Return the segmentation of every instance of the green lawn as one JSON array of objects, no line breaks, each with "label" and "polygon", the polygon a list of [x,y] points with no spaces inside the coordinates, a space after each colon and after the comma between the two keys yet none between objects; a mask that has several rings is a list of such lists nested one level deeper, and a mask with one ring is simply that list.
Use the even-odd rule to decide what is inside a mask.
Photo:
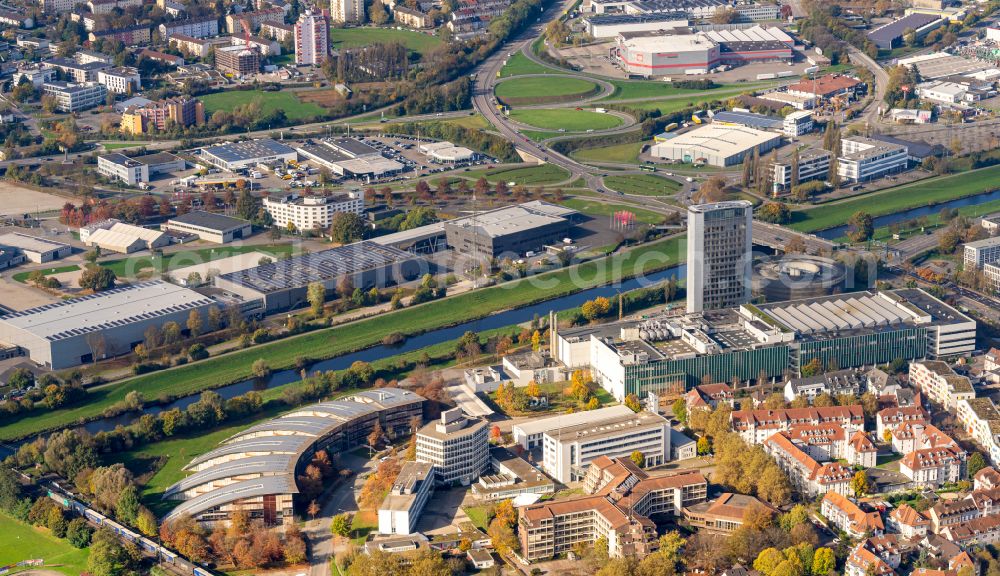
[{"label": "green lawn", "polygon": [[333,48],[344,48],[361,47],[376,43],[386,43],[397,42],[404,45],[410,50],[423,55],[432,50],[441,44],[440,38],[429,34],[407,30],[397,30],[390,28],[359,27],[355,28],[333,28],[329,31]]},{"label": "green lawn", "polygon": [[664,215],[655,212],[627,205],[616,204],[612,204],[575,198],[571,198],[561,202],[561,204],[593,217],[605,217],[610,216],[613,212],[629,211],[633,213],[638,221],[642,223],[653,224],[657,224],[663,221]]},{"label": "green lawn", "polygon": [[102,142],[101,145],[108,151],[127,148],[138,147],[146,145],[151,142]]},{"label": "green lawn", "polygon": [[199,96],[205,106],[206,116],[211,116],[215,111],[222,110],[230,111],[236,107],[249,103],[256,100],[260,102],[262,115],[266,115],[276,110],[283,110],[288,120],[303,120],[321,116],[326,113],[325,109],[314,103],[301,102],[293,92],[267,92],[258,90],[256,91],[230,91],[220,92]]},{"label": "green lawn", "polygon": [[[80,269],[78,265],[69,265],[65,266],[57,267],[46,269],[41,269],[44,275],[46,276],[63,273],[76,271]],[[13,279],[18,282],[25,283],[29,276],[35,271],[22,271],[24,272],[19,272],[13,275]]]},{"label": "green lawn", "polygon": [[500,77],[506,77],[533,74],[550,74],[555,73],[555,70],[541,65],[531,60],[521,52],[517,52],[512,57],[508,58],[506,65],[500,70]]},{"label": "green lawn", "polygon": [[29,526],[4,513],[0,513],[0,524],[4,533],[0,540],[0,566],[11,564],[24,560],[42,558],[45,562],[45,567],[70,576],[77,576],[86,570],[86,564],[89,551],[74,548],[64,539],[56,538],[46,529]]},{"label": "green lawn", "polygon": [[582,162],[601,162],[624,163],[638,163],[638,157],[644,142],[631,142],[629,143],[620,144],[604,147],[579,149],[570,153],[571,157]]},{"label": "green lawn", "polygon": [[516,121],[543,129],[552,130],[562,129],[572,132],[582,132],[589,129],[598,130],[604,130],[614,128],[622,124],[622,120],[618,116],[584,110],[567,109],[516,109],[511,111],[510,118]]},{"label": "green lawn", "polygon": [[[550,299],[620,279],[664,268],[683,261],[685,238],[670,238],[605,258],[589,261],[570,268],[556,270],[533,277],[471,292],[332,328],[323,329],[174,368],[127,379],[109,386],[89,390],[87,402],[63,409],[34,412],[29,417],[4,419],[0,425],[0,439],[13,440],[100,416],[105,409],[122,400],[129,391],[139,391],[146,399],[156,399],[168,394],[178,397],[252,377],[251,366],[256,359],[264,359],[273,370],[292,367],[302,355],[314,359],[330,358],[379,344],[385,336],[399,331],[408,336],[482,317],[496,312]],[[640,210],[631,209],[641,218]]]},{"label": "green lawn", "polygon": [[650,81],[641,81],[609,80],[615,86],[615,90],[607,97],[602,100],[618,100],[640,98],[650,98],[670,96],[689,93],[694,94],[707,92],[705,90],[676,88],[670,82]]},{"label": "green lawn", "polygon": [[841,201],[823,205],[814,208],[798,210],[792,213],[793,221],[790,227],[800,231],[816,231],[834,227],[845,223],[855,212],[864,211],[876,216],[895,213],[911,208],[930,205],[993,190],[1000,186],[1000,165],[947,176],[932,178]]},{"label": "green lawn", "polygon": [[605,185],[613,190],[628,194],[652,196],[665,196],[675,194],[681,187],[678,182],[650,174],[641,175],[615,175],[604,178]]},{"label": "green lawn", "polygon": [[101,265],[114,271],[117,276],[123,278],[133,277],[142,270],[150,270],[157,273],[168,272],[172,270],[232,256],[238,254],[259,251],[277,256],[290,253],[294,250],[294,246],[290,244],[280,245],[259,245],[225,246],[180,251],[167,254],[157,257],[147,254],[102,262]]},{"label": "green lawn", "polygon": [[545,163],[533,166],[520,167],[496,168],[488,170],[475,170],[462,174],[466,177],[476,179],[482,176],[490,182],[511,182],[528,186],[553,184],[562,182],[569,178],[569,172],[562,168],[552,164]]},{"label": "green lawn", "polygon": [[521,130],[521,134],[537,142],[543,141],[554,137],[567,135],[564,132],[552,131]]},{"label": "green lawn", "polygon": [[495,87],[496,97],[516,103],[529,101],[533,99],[548,99],[558,97],[572,97],[589,95],[600,89],[596,83],[584,79],[554,75],[546,77],[532,77],[518,78],[502,82]]},{"label": "green lawn", "polygon": [[485,505],[479,506],[468,506],[463,508],[463,510],[475,526],[485,532],[487,530],[489,521],[492,517],[489,513],[489,506]]}]

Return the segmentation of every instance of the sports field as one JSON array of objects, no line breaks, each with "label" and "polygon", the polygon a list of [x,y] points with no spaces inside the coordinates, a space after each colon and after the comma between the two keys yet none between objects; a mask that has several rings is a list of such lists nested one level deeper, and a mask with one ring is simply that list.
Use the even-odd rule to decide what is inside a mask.
[{"label": "sports field", "polygon": [[32,527],[4,513],[0,513],[0,526],[2,526],[2,537],[0,537],[0,566],[11,564],[30,559],[44,559],[46,569],[54,570],[70,576],[77,576],[86,570],[86,563],[89,553],[87,549],[82,550],[74,548],[64,539],[57,538],[50,533],[48,529]]},{"label": "sports field", "polygon": [[572,132],[582,132],[590,129],[597,130],[604,130],[614,128],[622,124],[622,119],[614,115],[583,110],[567,109],[516,109],[511,111],[510,118],[516,121],[543,129],[552,130],[562,129]]},{"label": "sports field", "polygon": [[665,196],[675,194],[680,188],[680,184],[676,181],[653,175],[615,175],[604,178],[605,185],[610,189],[627,194],[651,196]]},{"label": "sports field", "polygon": [[441,44],[441,40],[436,36],[408,30],[398,30],[390,28],[357,27],[355,28],[331,28],[330,33],[331,41],[334,48],[346,48],[367,46],[373,43],[388,43],[397,42],[404,45],[410,50],[423,55]]},{"label": "sports field", "polygon": [[584,162],[601,162],[624,163],[637,163],[639,154],[643,144],[642,142],[633,142],[604,147],[579,149],[570,153],[571,158]]},{"label": "sports field", "polygon": [[288,120],[304,120],[325,114],[325,110],[317,104],[303,102],[292,92],[267,92],[259,91],[227,91],[204,95],[199,97],[204,104],[207,117],[219,110],[230,111],[236,107],[258,100],[261,105],[262,114],[266,115],[276,110],[283,110]]},{"label": "sports field", "polygon": [[586,96],[597,92],[599,88],[596,83],[582,79],[556,75],[551,76],[527,77],[517,78],[498,84],[495,89],[496,96],[512,104],[564,100]]},{"label": "sports field", "polygon": [[822,205],[814,208],[793,211],[791,228],[802,231],[813,231],[826,229],[844,224],[855,212],[864,211],[874,216],[890,214],[916,207],[931,205],[963,197],[991,191],[1000,187],[1000,165],[952,175],[933,178],[872,193],[838,202]]}]

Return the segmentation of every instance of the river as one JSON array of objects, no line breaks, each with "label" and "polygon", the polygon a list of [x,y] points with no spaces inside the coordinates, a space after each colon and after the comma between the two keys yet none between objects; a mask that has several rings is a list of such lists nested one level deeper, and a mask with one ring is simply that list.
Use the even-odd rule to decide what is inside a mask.
[{"label": "river", "polygon": [[[989,192],[965,197],[942,203],[917,207],[894,213],[873,218],[874,228],[879,228],[920,217],[933,215],[938,213],[944,208],[958,208],[978,205],[1000,199],[1000,189]],[[848,231],[848,225],[843,225],[815,232],[816,236],[829,240],[833,240],[845,236]]]}]

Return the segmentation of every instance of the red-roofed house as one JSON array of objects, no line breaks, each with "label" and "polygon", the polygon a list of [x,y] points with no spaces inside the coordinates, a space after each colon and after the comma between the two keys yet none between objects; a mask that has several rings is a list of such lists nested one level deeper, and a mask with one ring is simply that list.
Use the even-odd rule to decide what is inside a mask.
[{"label": "red-roofed house", "polygon": [[958,482],[964,475],[966,453],[961,448],[947,446],[940,448],[931,448],[915,450],[905,455],[900,461],[900,472],[912,480],[915,485],[936,488],[947,482]]},{"label": "red-roofed house", "polygon": [[867,512],[861,509],[858,505],[842,494],[834,492],[825,494],[821,504],[821,512],[826,519],[853,538],[858,538],[867,534],[878,535],[884,533],[884,525],[880,514],[876,511]]},{"label": "red-roofed house", "polygon": [[919,404],[908,407],[894,407],[886,408],[878,412],[876,418],[876,431],[877,437],[881,440],[885,439],[885,434],[886,430],[893,430],[907,422],[922,422],[928,420],[929,416]]},{"label": "red-roofed house", "polygon": [[725,383],[715,383],[713,384],[704,384],[695,387],[685,395],[685,400],[688,412],[697,409],[704,409],[708,410],[715,409],[721,401],[728,404],[733,408],[735,404],[733,389]]},{"label": "red-roofed house", "polygon": [[761,444],[777,432],[784,432],[796,425],[838,424],[849,434],[864,428],[864,414],[861,405],[846,406],[816,407],[777,409],[739,410],[731,413],[732,430],[738,432],[748,444]]},{"label": "red-roofed house", "polygon": [[889,514],[888,519],[888,527],[908,539],[918,536],[926,536],[930,523],[928,519],[922,514],[907,504],[903,503]]},{"label": "red-roofed house", "polygon": [[1000,474],[991,465],[978,471],[974,476],[974,490],[987,490],[1000,487]]},{"label": "red-roofed house", "polygon": [[846,495],[850,489],[850,480],[853,474],[850,469],[837,462],[831,462],[821,465],[804,450],[805,445],[800,442],[791,440],[785,432],[772,435],[764,444],[765,450],[775,458],[777,463],[788,475],[793,486],[807,498],[830,492],[835,492]]},{"label": "red-roofed house", "polygon": [[855,547],[848,556],[845,567],[845,576],[887,576],[895,574],[892,567],[873,552],[867,549],[863,541]]}]

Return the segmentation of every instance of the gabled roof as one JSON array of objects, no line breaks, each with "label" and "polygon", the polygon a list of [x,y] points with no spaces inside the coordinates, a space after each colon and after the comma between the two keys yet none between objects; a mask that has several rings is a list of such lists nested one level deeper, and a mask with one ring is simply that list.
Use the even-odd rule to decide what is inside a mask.
[{"label": "gabled roof", "polygon": [[902,525],[913,527],[929,526],[930,522],[925,516],[904,502],[898,507],[890,512],[890,518]]}]

